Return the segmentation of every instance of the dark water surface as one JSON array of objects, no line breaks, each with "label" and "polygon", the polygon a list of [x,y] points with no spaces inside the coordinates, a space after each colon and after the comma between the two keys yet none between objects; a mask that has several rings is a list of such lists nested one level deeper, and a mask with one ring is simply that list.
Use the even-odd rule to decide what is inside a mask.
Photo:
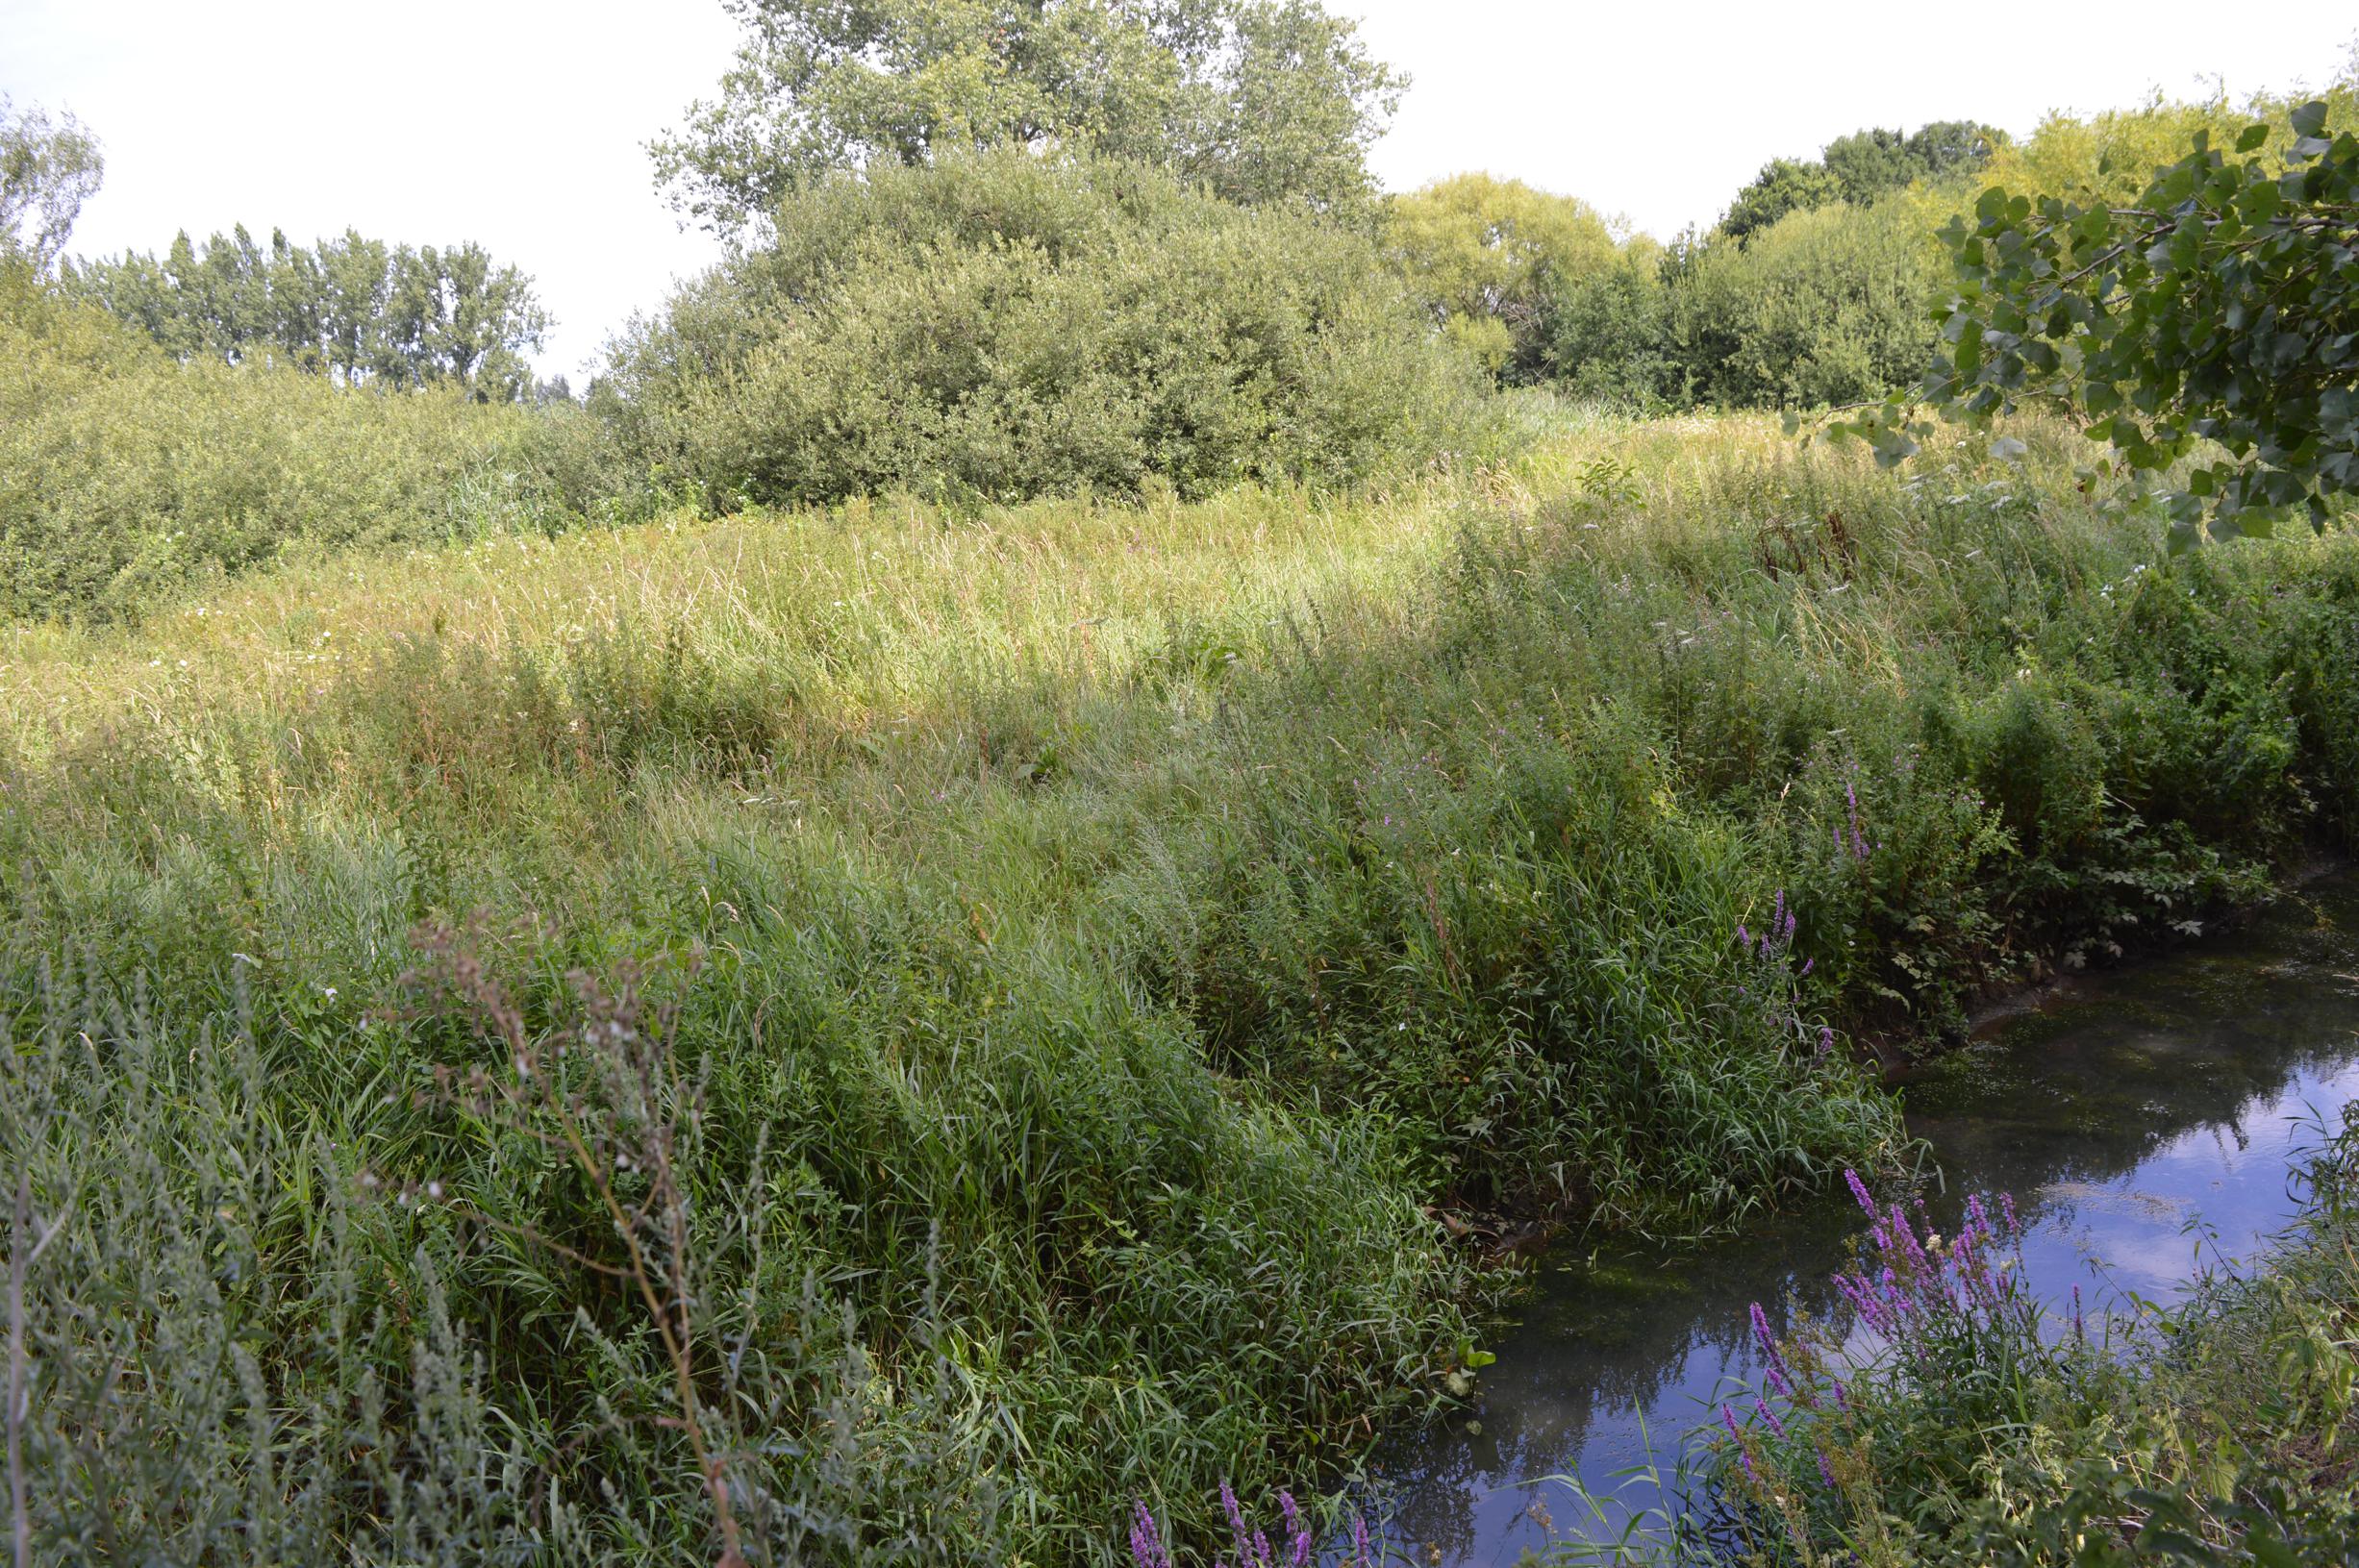
[{"label": "dark water surface", "polygon": [[[2359,1094],[2359,875],[2312,884],[2237,933],[2202,938],[2168,956],[2061,986],[1984,1027],[1972,1044],[1903,1081],[1910,1130],[1929,1141],[1947,1191],[1931,1205],[1945,1233],[1967,1190],[2012,1191],[2023,1217],[2026,1278],[2065,1310],[2077,1284],[2092,1315],[2132,1294],[2160,1303],[2180,1298],[2198,1264],[2250,1258],[2296,1209],[2290,1169]],[[1790,1306],[1829,1312],[1828,1274],[1845,1263],[1862,1217],[1846,1198],[1778,1216],[1735,1242],[1676,1253],[1596,1255],[1569,1246],[1541,1259],[1515,1326],[1498,1333],[1471,1407],[1400,1440],[1380,1457],[1395,1540],[1406,1534],[1418,1563],[1505,1565],[1554,1539],[1611,1536],[1631,1510],[1663,1506],[1661,1489],[1622,1474],[1651,1461],[1674,1488],[1681,1441],[1722,1391],[1757,1378],[1746,1307],[1760,1300],[1782,1329]],[[1616,1517],[1602,1528],[1597,1514],[1550,1476],[1575,1476]]]}]

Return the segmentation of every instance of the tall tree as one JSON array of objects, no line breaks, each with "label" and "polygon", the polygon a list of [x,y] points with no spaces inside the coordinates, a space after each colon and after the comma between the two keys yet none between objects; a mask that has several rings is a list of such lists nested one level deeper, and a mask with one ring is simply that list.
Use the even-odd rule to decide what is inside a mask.
[{"label": "tall tree", "polygon": [[0,258],[14,257],[29,262],[37,272],[46,270],[62,253],[83,205],[98,190],[105,162],[96,140],[69,112],[53,118],[37,105],[18,111],[5,94],[0,94]]},{"label": "tall tree", "polygon": [[690,106],[687,126],[651,145],[659,178],[681,212],[729,236],[763,229],[776,204],[796,183],[832,169],[930,162],[939,151],[1017,145],[1077,147],[1151,163],[1243,204],[1301,203],[1319,210],[1366,211],[1373,193],[1366,154],[1387,125],[1406,80],[1367,54],[1350,20],[1332,15],[1316,0],[723,0],[746,34],[716,98]]},{"label": "tall tree", "polygon": [[1920,180],[1935,181],[1980,166],[2006,141],[2004,133],[1974,121],[1929,122],[1912,135],[1885,128],[1868,128],[1828,143],[1817,160],[1775,159],[1740,191],[1719,229],[1726,236],[1744,241],[1790,213],[1842,201],[1861,206]]},{"label": "tall tree", "polygon": [[238,363],[262,351],[297,366],[333,375],[346,386],[412,386],[448,383],[484,401],[513,401],[530,393],[533,377],[525,354],[540,346],[550,323],[527,276],[472,242],[442,248],[394,247],[349,230],[339,238],[302,248],[275,230],[266,249],[240,226],[199,246],[181,233],[162,258],[138,254],[70,264],[63,275],[65,288],[143,329],[179,358],[216,357]]}]

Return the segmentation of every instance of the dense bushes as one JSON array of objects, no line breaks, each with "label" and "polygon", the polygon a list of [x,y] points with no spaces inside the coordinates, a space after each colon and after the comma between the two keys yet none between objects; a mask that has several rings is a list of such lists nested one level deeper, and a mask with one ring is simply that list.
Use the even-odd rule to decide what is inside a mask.
[{"label": "dense bushes", "polygon": [[159,598],[270,561],[290,547],[470,537],[497,529],[553,526],[565,512],[590,506],[602,480],[596,432],[568,411],[475,406],[451,393],[387,394],[339,390],[321,379],[264,364],[179,363],[93,308],[59,301],[22,271],[0,268],[0,617],[130,617]]},{"label": "dense bushes", "polygon": [[1918,375],[1929,361],[1935,339],[1930,311],[1948,287],[1948,266],[1932,234],[1940,219],[1934,207],[1902,195],[1861,209],[1838,203],[1794,212],[1738,246],[1724,241],[1702,246],[1676,274],[1670,292],[1671,334],[1699,399],[1730,408],[1840,405],[1872,399]]},{"label": "dense bushes", "polygon": [[777,215],[777,243],[736,259],[624,338],[595,402],[646,464],[692,482],[710,496],[786,504],[895,489],[999,500],[1085,490],[1132,495],[1155,479],[1190,496],[1246,480],[1336,485],[1414,464],[1477,437],[1471,387],[1456,358],[1429,338],[1366,237],[1298,215],[1231,207],[1143,167],[1008,152],[824,180],[794,194]]},{"label": "dense bushes", "polygon": [[1467,345],[1488,371],[1511,380],[1531,380],[1543,369],[1549,307],[1559,293],[1601,274],[1644,271],[1657,255],[1651,240],[1625,241],[1614,225],[1581,202],[1479,173],[1440,181],[1391,200],[1386,210],[1384,239],[1387,253],[1422,307],[1449,336]]}]

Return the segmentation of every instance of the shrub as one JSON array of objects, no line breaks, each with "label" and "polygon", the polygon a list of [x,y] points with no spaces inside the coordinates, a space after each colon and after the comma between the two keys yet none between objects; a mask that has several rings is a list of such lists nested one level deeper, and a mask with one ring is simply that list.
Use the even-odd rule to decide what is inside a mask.
[{"label": "shrub", "polygon": [[1739,243],[1707,241],[1678,271],[1672,293],[1672,333],[1702,399],[1731,408],[1838,405],[1872,400],[1916,378],[1929,361],[1935,336],[1928,312],[1947,287],[1947,267],[1932,233],[1939,223],[1922,200],[1902,194],[1861,208],[1840,202],[1792,213]]},{"label": "shrub", "polygon": [[1559,281],[1544,304],[1541,353],[1547,374],[1564,392],[1645,412],[1687,400],[1689,377],[1671,336],[1670,298],[1662,279],[1658,258],[1632,254],[1618,264]]},{"label": "shrub", "polygon": [[1188,496],[1248,480],[1334,485],[1416,464],[1476,437],[1468,368],[1428,335],[1367,238],[1294,213],[1239,210],[1143,167],[1010,152],[824,180],[792,195],[777,215],[778,241],[711,274],[615,346],[611,373],[593,399],[643,464],[691,481],[716,503],[823,501],[891,488],[995,500],[1084,490],[1129,496],[1154,475]]},{"label": "shrub", "polygon": [[604,482],[596,431],[573,411],[476,406],[448,391],[391,394],[340,390],[324,380],[270,364],[179,363],[93,308],[62,303],[21,271],[0,276],[0,617],[129,618],[159,598],[270,562],[290,547],[467,537],[515,527],[548,530],[588,505]]}]

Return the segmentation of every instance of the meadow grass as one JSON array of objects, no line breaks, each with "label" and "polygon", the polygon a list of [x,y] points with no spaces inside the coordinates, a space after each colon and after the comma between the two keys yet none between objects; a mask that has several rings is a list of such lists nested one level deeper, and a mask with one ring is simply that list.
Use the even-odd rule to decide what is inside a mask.
[{"label": "meadow grass", "polygon": [[45,1458],[34,1523],[60,1553],[232,1561],[271,1550],[407,1561],[723,1559],[725,1514],[750,1560],[1059,1560],[1106,1554],[1137,1497],[1202,1531],[1215,1488],[1333,1473],[1467,1366],[1500,1273],[1451,1233],[1531,1219],[1694,1235],[1905,1151],[1851,1037],[1937,1038],[1980,989],[2140,941],[2265,887],[2276,863],[2346,831],[2359,737],[2359,560],[2343,535],[2168,561],[2145,526],[2096,514],[2074,492],[2068,435],[2035,427],[2020,465],[1972,441],[1909,477],[1791,446],[1754,419],[1631,423],[1580,415],[1514,464],[1352,498],[1247,488],[1196,504],[1050,502],[956,516],[902,500],[291,562],[125,630],[0,630],[0,997],[13,1036],[7,1146],[32,1179],[18,1237],[65,1216],[27,1298],[43,1381],[24,1435]]}]

